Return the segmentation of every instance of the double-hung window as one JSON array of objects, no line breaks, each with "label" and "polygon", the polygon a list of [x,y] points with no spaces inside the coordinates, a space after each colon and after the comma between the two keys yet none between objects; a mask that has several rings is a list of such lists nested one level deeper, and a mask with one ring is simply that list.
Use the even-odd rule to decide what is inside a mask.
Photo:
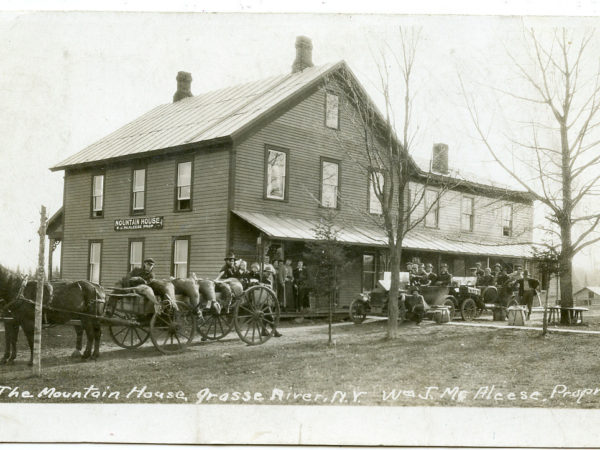
[{"label": "double-hung window", "polygon": [[94,283],[100,283],[101,273],[101,259],[102,241],[90,241],[89,244],[88,272],[88,280]]},{"label": "double-hung window", "polygon": [[331,160],[321,159],[321,206],[328,208],[338,208],[339,184],[339,162]]},{"label": "double-hung window", "polygon": [[145,193],[146,173],[146,169],[134,169],[132,179],[132,213],[143,213],[145,209]]},{"label": "double-hung window", "polygon": [[104,204],[103,200],[104,194],[104,174],[94,175],[92,178],[92,217],[103,217]]},{"label": "double-hung window", "polygon": [[181,162],[177,164],[176,202],[176,211],[187,211],[192,209],[192,163],[190,160],[185,162]]},{"label": "double-hung window", "polygon": [[141,268],[143,260],[143,244],[144,244],[143,240],[137,239],[132,239],[129,243],[129,259],[128,270],[130,271],[136,268]]},{"label": "double-hung window", "polygon": [[376,286],[378,278],[378,264],[377,257],[375,253],[363,253],[362,268],[362,292],[369,292],[373,290]]},{"label": "double-hung window", "polygon": [[430,189],[426,189],[425,194],[425,209],[426,213],[425,220],[425,227],[438,228],[439,220],[439,195],[438,191]]},{"label": "double-hung window", "polygon": [[384,183],[384,177],[382,172],[378,170],[371,170],[369,174],[369,194],[368,198],[369,202],[368,207],[369,213],[374,214],[382,214],[382,205],[379,197],[383,195]]},{"label": "double-hung window", "polygon": [[174,277],[179,278],[188,278],[189,256],[189,237],[178,237],[173,239],[173,263],[172,272]]},{"label": "double-hung window", "polygon": [[275,200],[287,200],[288,196],[288,171],[289,165],[288,150],[284,149],[267,146],[265,153],[265,198]]},{"label": "double-hung window", "polygon": [[507,204],[502,206],[502,236],[512,236],[513,220],[513,208],[511,204]]},{"label": "double-hung window", "polygon": [[461,209],[461,231],[473,231],[474,227],[474,198],[466,196],[462,198]]}]

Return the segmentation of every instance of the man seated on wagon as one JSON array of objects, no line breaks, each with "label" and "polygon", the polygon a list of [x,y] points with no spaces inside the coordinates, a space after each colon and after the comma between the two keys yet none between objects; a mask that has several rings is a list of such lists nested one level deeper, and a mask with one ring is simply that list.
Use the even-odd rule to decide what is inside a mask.
[{"label": "man seated on wagon", "polygon": [[[236,277],[238,269],[235,264],[236,258],[233,252],[229,252],[224,259],[225,263],[221,268],[215,280],[215,291],[220,293],[220,298],[225,305],[229,304],[233,296],[229,280],[234,279],[238,280]],[[220,306],[217,301],[213,304],[218,313],[220,310]]]},{"label": "man seated on wagon", "polygon": [[448,265],[444,263],[444,264],[441,265],[440,269],[440,273],[437,278],[435,285],[440,286],[450,286],[452,282],[452,274],[449,273],[448,269]]},{"label": "man seated on wagon", "polygon": [[155,264],[155,260],[152,258],[146,258],[143,262],[142,267],[135,268],[126,275],[121,282],[122,288],[135,288],[133,291],[145,297],[155,305],[156,310],[160,309],[160,304],[156,297],[162,293],[156,292],[150,285],[155,279],[153,271]]}]

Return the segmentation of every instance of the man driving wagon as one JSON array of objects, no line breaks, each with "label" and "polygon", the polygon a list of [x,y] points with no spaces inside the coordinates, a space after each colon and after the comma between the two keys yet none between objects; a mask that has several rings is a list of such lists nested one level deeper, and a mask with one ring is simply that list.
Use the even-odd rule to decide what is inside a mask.
[{"label": "man driving wagon", "polygon": [[[165,289],[161,288],[160,284],[154,283],[155,278],[154,276],[153,269],[155,265],[155,260],[150,257],[145,259],[144,259],[142,267],[133,268],[123,279],[121,283],[123,288],[128,289],[128,288],[150,300],[154,305],[155,311],[160,311],[160,303],[157,299],[157,297],[169,297],[169,296]],[[175,298],[169,300],[173,301]]]}]

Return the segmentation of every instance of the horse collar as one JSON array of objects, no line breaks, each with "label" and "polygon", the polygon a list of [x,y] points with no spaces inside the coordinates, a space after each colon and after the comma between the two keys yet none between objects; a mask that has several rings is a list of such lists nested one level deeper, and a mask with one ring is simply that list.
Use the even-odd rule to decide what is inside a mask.
[{"label": "horse collar", "polygon": [[14,305],[19,300],[24,298],[23,295],[24,290],[28,282],[29,275],[25,275],[21,281],[21,285],[18,291],[16,296],[10,301],[6,304],[5,303],[4,307],[1,309],[10,310],[10,307]]}]

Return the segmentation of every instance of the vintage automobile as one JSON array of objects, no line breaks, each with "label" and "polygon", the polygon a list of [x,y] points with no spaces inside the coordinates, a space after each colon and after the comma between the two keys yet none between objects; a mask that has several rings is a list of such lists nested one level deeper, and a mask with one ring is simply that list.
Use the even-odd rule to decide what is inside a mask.
[{"label": "vintage automobile", "polygon": [[[419,286],[419,292],[424,298],[427,304],[434,310],[443,307],[448,308],[451,320],[458,311],[462,319],[466,321],[472,320],[478,317],[486,310],[494,311],[495,317],[500,316],[506,308],[517,304],[512,287],[495,288],[495,286],[481,287],[476,286],[476,277],[453,277],[451,286]],[[352,302],[349,309],[349,314],[352,321],[357,324],[362,323],[368,314],[387,316],[388,294],[391,281],[391,272],[385,272],[383,280],[379,280],[377,288],[368,293],[360,293]],[[406,272],[400,272],[400,294],[406,294],[410,275]]]}]

